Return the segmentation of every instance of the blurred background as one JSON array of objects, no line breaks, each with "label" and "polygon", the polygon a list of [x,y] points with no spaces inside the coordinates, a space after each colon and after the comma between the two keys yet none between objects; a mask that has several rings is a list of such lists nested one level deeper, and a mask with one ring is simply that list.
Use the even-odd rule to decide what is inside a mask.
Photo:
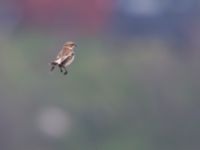
[{"label": "blurred background", "polygon": [[[200,94],[200,41],[200,0],[83,0],[0,0],[0,136],[0,150],[7,150],[122,150],[200,150],[200,104],[199,100]],[[57,53],[65,42],[70,40],[77,42],[76,57],[74,62],[70,67],[68,76],[63,76],[57,68],[54,72],[50,72],[49,62],[53,60]]]}]

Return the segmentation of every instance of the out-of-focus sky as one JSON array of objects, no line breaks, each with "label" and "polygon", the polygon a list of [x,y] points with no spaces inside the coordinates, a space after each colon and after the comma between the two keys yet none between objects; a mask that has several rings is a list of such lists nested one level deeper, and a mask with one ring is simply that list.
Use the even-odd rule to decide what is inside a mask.
[{"label": "out-of-focus sky", "polygon": [[[62,149],[85,150],[186,150],[196,150],[200,149],[199,141],[200,137],[199,100],[200,80],[200,43],[200,0],[84,0],[0,0],[0,7],[0,141],[0,150],[57,150]],[[63,76],[57,68],[51,73],[49,64],[67,40],[75,41],[78,46],[75,50],[76,55],[75,60],[68,69],[69,75]]]}]

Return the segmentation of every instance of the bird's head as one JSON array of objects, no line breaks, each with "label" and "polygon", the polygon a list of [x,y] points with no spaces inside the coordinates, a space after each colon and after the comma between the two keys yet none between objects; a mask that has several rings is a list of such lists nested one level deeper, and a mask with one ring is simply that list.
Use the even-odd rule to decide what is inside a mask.
[{"label": "bird's head", "polygon": [[78,46],[73,42],[71,41],[67,41],[69,42],[65,42],[64,47],[71,49],[73,49]]}]

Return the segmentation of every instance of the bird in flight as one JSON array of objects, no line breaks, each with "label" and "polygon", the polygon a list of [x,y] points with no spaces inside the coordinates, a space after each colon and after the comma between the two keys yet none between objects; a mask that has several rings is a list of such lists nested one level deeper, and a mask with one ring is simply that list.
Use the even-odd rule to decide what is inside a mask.
[{"label": "bird in flight", "polygon": [[58,54],[56,58],[52,63],[51,61],[51,71],[53,71],[56,66],[58,66],[60,70],[60,72],[63,72],[65,76],[66,75],[67,75],[68,72],[66,67],[70,65],[74,60],[75,55],[74,52],[74,48],[78,46],[73,42],[71,41],[67,41],[69,42],[65,42],[63,47]]}]

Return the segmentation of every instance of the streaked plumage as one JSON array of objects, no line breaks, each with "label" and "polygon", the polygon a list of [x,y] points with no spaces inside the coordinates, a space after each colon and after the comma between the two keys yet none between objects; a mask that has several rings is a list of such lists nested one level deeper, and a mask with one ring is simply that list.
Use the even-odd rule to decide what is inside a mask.
[{"label": "streaked plumage", "polygon": [[63,68],[64,70],[64,74],[65,76],[68,72],[66,68],[68,66],[74,61],[74,57],[75,57],[74,53],[74,49],[76,46],[77,45],[73,42],[69,41],[70,42],[66,42],[63,47],[58,54],[56,58],[52,63],[51,61],[51,71],[53,71],[56,65],[57,66],[60,68],[60,72],[63,72]]}]

